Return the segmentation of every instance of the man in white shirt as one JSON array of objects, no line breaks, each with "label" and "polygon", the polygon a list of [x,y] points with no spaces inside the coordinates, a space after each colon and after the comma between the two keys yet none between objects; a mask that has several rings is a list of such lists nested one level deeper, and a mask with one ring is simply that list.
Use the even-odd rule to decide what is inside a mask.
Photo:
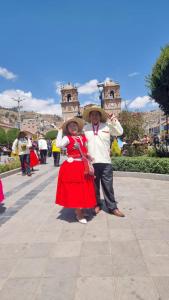
[{"label": "man in white shirt", "polygon": [[101,207],[100,192],[100,183],[101,181],[105,202],[109,211],[109,212],[119,217],[124,217],[124,215],[117,207],[114,195],[113,184],[113,170],[110,155],[110,135],[119,136],[123,134],[123,129],[117,119],[114,115],[110,116],[101,108],[97,106],[92,106],[84,110],[83,118],[88,124],[84,128],[84,132],[86,137],[88,141],[88,150],[89,154],[93,157],[93,164],[95,172],[95,183],[97,202],[97,206],[95,209],[96,214],[100,211]]},{"label": "man in white shirt", "polygon": [[47,147],[47,142],[42,135],[41,137],[40,135],[38,142],[38,147],[40,152],[40,156],[41,164],[46,164],[47,153],[48,145]]}]

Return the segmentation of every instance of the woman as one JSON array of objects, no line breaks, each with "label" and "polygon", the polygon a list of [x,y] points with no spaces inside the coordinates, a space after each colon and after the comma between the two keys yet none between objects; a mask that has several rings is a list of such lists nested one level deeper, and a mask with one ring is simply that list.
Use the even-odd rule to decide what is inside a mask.
[{"label": "woman", "polygon": [[75,212],[77,220],[81,223],[86,224],[87,222],[84,216],[83,209],[86,208],[94,208],[96,205],[96,200],[94,184],[94,177],[89,175],[85,175],[85,166],[82,158],[82,154],[87,157],[86,138],[81,132],[84,124],[82,120],[78,118],[72,118],[64,123],[62,128],[65,135],[62,139],[62,130],[59,130],[57,138],[57,147],[67,147],[67,160],[63,162],[60,168],[58,179],[57,191],[56,196],[56,203],[67,208],[75,208]]},{"label": "woman", "polygon": [[30,149],[30,167],[33,172],[34,170],[33,168],[38,165],[39,165],[39,160],[36,150],[36,145],[33,141],[32,143],[32,147]]},{"label": "woman", "polygon": [[0,203],[4,200],[4,196],[2,182],[0,178]]},{"label": "woman", "polygon": [[16,138],[12,146],[12,151],[14,154],[18,154],[20,159],[21,165],[22,175],[26,175],[30,176],[32,175],[30,169],[30,149],[32,145],[32,144],[29,138],[27,138],[26,133],[23,131],[22,130],[19,134],[17,140]]}]

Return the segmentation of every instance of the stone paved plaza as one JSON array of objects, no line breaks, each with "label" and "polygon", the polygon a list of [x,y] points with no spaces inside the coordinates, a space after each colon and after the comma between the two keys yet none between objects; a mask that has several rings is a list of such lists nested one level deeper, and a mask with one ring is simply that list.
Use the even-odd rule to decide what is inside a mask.
[{"label": "stone paved plaza", "polygon": [[73,210],[68,210],[57,207],[54,203],[58,169],[53,167],[53,163],[50,158],[47,165],[39,166],[31,178],[23,177],[19,173],[3,179],[4,188],[6,195],[4,205],[0,207],[0,300],[115,300],[169,300],[169,182],[165,181],[135,178],[119,177],[114,177],[114,188],[119,207],[127,215],[123,219],[112,216],[103,211],[96,217],[89,216],[90,220],[86,226],[75,221]]}]

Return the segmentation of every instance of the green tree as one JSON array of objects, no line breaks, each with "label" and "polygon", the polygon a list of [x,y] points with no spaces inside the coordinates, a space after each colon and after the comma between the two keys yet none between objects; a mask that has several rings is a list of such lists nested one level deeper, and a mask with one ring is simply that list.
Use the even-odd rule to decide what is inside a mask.
[{"label": "green tree", "polygon": [[155,100],[159,105],[160,107],[164,112],[166,116],[167,126],[167,134],[169,128],[168,124],[169,108],[169,45],[167,45],[167,46],[161,49],[161,51],[160,55],[155,64],[153,67],[152,72],[146,79],[148,88],[149,88],[149,94],[151,98]]},{"label": "green tree", "polygon": [[136,112],[122,111],[119,116],[119,120],[122,126],[124,131],[124,135],[128,141],[132,142],[135,140],[139,140],[144,134],[143,124],[144,122],[142,114],[138,112]]},{"label": "green tree", "polygon": [[52,131],[48,131],[45,136],[46,139],[49,139],[54,140],[56,138],[58,131],[56,130],[50,130]]},{"label": "green tree", "polygon": [[7,139],[9,144],[12,144],[15,139],[17,138],[19,131],[20,130],[16,128],[12,128],[13,129],[9,129],[7,132]]},{"label": "green tree", "polygon": [[2,128],[0,128],[0,144],[4,145],[7,144],[7,136],[5,130]]}]

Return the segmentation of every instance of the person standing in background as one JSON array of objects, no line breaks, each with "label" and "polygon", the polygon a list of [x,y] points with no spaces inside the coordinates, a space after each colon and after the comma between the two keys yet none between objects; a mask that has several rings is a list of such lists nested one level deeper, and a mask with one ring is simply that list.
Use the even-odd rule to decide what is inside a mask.
[{"label": "person standing in background", "polygon": [[61,149],[58,147],[57,146],[57,142],[55,138],[52,142],[52,151],[54,162],[54,166],[57,167],[59,166],[60,158]]},{"label": "person standing in background", "polygon": [[41,165],[42,164],[46,164],[47,154],[48,148],[47,143],[44,137],[41,135],[39,138],[38,142],[38,146],[40,154]]},{"label": "person standing in background", "polygon": [[0,203],[4,200],[4,196],[2,182],[0,178]]},{"label": "person standing in background", "polygon": [[19,155],[20,160],[21,164],[22,175],[26,175],[31,176],[30,163],[30,149],[32,146],[31,140],[27,137],[26,132],[22,131],[20,131],[20,132],[17,139],[13,142],[12,148],[12,152],[17,155]]}]

